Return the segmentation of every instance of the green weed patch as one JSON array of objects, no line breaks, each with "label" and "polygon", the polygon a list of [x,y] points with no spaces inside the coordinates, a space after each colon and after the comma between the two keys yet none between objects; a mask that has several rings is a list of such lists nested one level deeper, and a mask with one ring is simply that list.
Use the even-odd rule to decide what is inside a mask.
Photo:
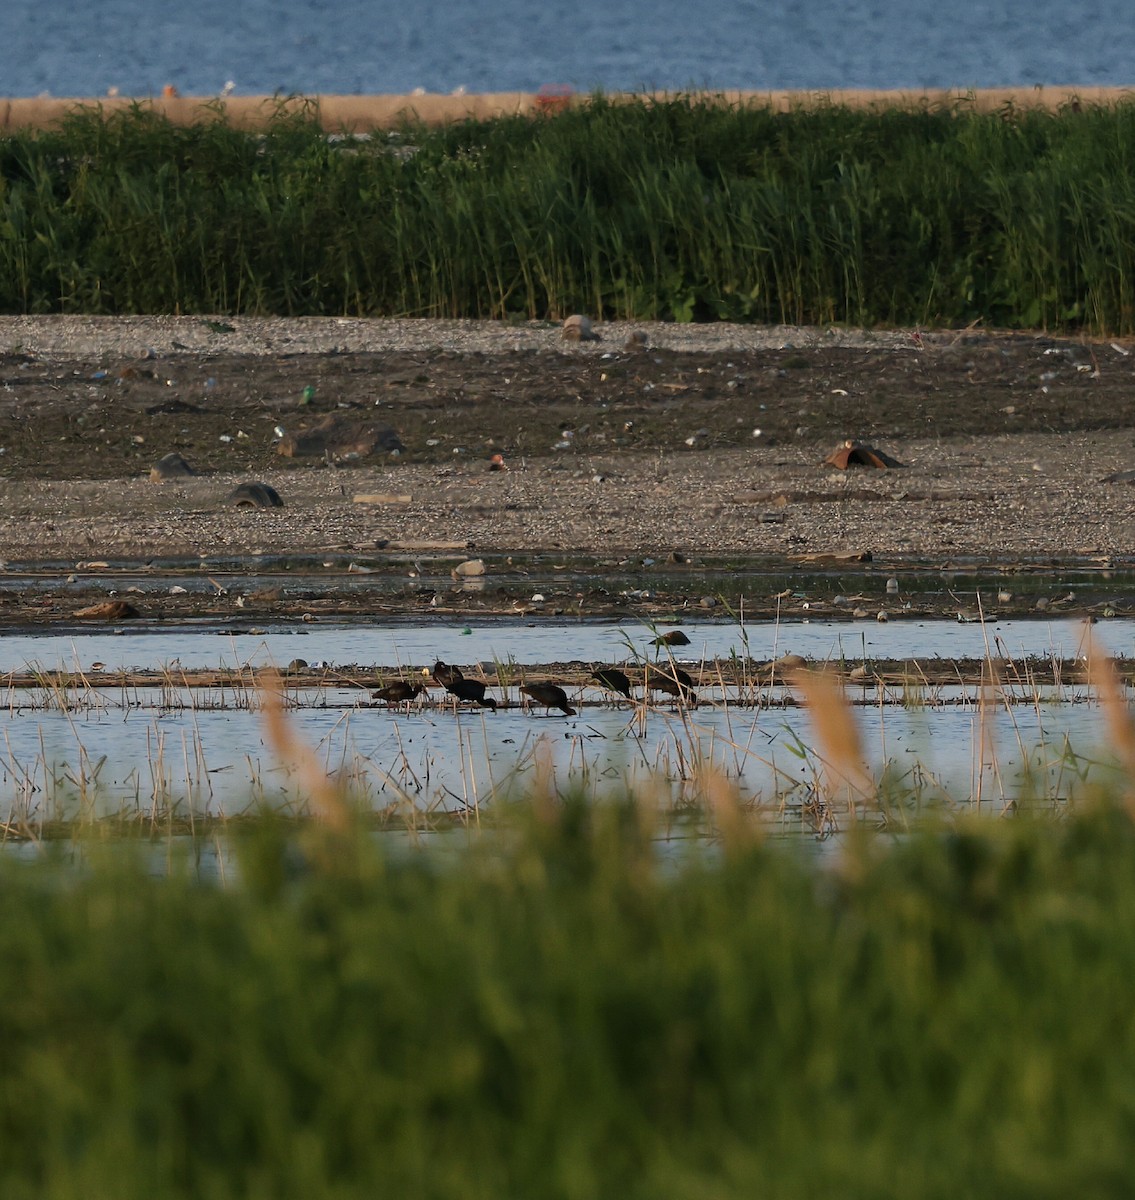
[{"label": "green weed patch", "polygon": [[854,837],[827,866],[746,836],[665,861],[635,806],[538,802],[538,818],[505,822],[457,854],[385,853],[364,837],[269,823],[239,836],[240,882],[225,888],[146,873],[120,845],[106,862],[5,864],[0,895],[0,1021],[7,1037],[0,1073],[0,1192],[6,1197],[461,1197],[934,1197],[1126,1195],[1135,1118],[1135,830],[1120,808],[1090,807],[1064,822],[1024,818],[924,831],[896,841]]},{"label": "green weed patch", "polygon": [[614,104],[598,96],[588,105],[541,119],[507,118],[434,130],[413,126],[366,140],[329,138],[301,113],[282,113],[265,136],[230,129],[220,118],[177,128],[141,108],[109,117],[78,113],[55,133],[20,133],[0,141],[0,312],[192,313],[557,319],[576,310],[601,318],[762,322],[1047,327],[1126,335],[1135,329],[1131,282],[1135,275],[1135,106],[979,113],[969,108],[861,111],[831,106],[782,114],[760,108],[732,109],[692,97]]}]

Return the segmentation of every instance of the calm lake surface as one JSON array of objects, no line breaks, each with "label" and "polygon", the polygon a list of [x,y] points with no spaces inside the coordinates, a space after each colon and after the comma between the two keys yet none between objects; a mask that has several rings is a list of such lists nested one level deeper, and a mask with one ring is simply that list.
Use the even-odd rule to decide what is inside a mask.
[{"label": "calm lake surface", "polygon": [[[582,783],[599,795],[622,788],[625,779],[667,811],[705,808],[707,777],[720,774],[789,828],[802,829],[822,767],[806,712],[800,708],[738,708],[706,703],[687,713],[672,708],[588,707],[572,718],[516,709],[481,713],[435,707],[399,713],[353,707],[358,692],[302,697],[288,718],[292,733],[371,810],[398,812],[397,824],[485,806],[511,795],[522,796],[541,772],[561,787]],[[261,713],[227,703],[229,707],[157,710],[116,708],[111,695],[105,708],[84,706],[73,711],[0,712],[0,817],[35,821],[117,813],[148,815],[237,815],[259,804],[302,813],[306,802],[293,761],[280,761],[267,742]],[[1029,776],[1043,795],[1065,800],[1083,781],[1076,772],[1096,773],[1102,735],[1100,710],[1089,702],[991,707],[984,712],[960,694],[942,688],[933,707],[866,706],[855,709],[867,764],[876,776],[885,769],[902,784],[925,792],[927,805],[943,800],[958,806],[977,796],[997,806],[1017,796]]]},{"label": "calm lake surface", "polygon": [[[90,671],[92,662],[102,662],[108,671],[178,667],[186,669],[234,668],[245,665],[282,667],[299,657],[311,664],[372,666],[394,670],[431,665],[438,658],[461,665],[504,663],[537,664],[573,661],[607,663],[627,660],[631,652],[649,658],[655,631],[643,622],[598,622],[564,619],[525,623],[506,618],[377,622],[370,624],[271,624],[243,633],[189,628],[94,630],[54,634],[46,630],[0,637],[0,675],[28,667]],[[681,626],[692,641],[675,654],[685,664],[736,655],[765,661],[792,652],[820,662],[872,658],[982,658],[989,652],[1015,657],[1075,657],[1084,654],[1089,627],[1097,648],[1114,656],[1135,656],[1135,621],[1117,617],[1088,627],[1079,619],[1021,620],[960,624],[952,621],[896,619],[882,625],[874,620],[753,622],[742,626],[730,620],[689,622]]]},{"label": "calm lake surface", "polygon": [[0,59],[0,95],[96,96],[113,87],[128,95],[153,95],[170,83],[184,94],[214,95],[232,80],[238,93],[379,93],[533,90],[550,83],[613,90],[712,88],[781,89],[968,87],[1049,84],[1129,86],[1135,61],[1135,7],[1083,0],[1074,5],[1048,0],[902,0],[723,0],[699,9],[679,0],[576,0],[571,4],[533,4],[523,0],[420,0],[410,5],[389,0],[240,0],[105,0],[85,5],[63,0],[6,0]]}]

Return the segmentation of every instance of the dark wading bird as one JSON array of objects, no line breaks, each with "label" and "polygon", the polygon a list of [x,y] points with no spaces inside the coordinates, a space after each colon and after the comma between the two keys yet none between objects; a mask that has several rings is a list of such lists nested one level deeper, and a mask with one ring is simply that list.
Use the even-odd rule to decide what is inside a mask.
[{"label": "dark wading bird", "polygon": [[449,665],[438,659],[432,670],[432,676],[439,685],[448,690],[451,684],[455,681],[463,679],[463,674],[459,668]]},{"label": "dark wading bird", "polygon": [[682,630],[671,630],[654,638],[651,644],[660,648],[667,646],[685,646],[690,644],[690,639]]},{"label": "dark wading bird", "polygon": [[450,684],[446,686],[446,691],[460,700],[470,701],[496,712],[497,702],[490,697],[486,696],[487,685],[480,681],[465,678],[461,676],[452,680]]},{"label": "dark wading bird", "polygon": [[569,705],[567,694],[563,688],[551,682],[539,682],[521,685],[518,690],[549,709],[555,708],[569,716],[576,715],[576,710]]},{"label": "dark wading bird", "polygon": [[595,680],[603,687],[620,694],[626,698],[631,700],[631,684],[627,675],[617,668],[612,667],[608,668],[599,668],[592,672],[590,678]]},{"label": "dark wading bird", "polygon": [[697,697],[694,683],[690,675],[673,664],[665,668],[656,667],[648,668],[646,676],[646,691],[662,692],[680,699],[696,702]]},{"label": "dark wading bird", "polygon": [[385,701],[388,706],[395,705],[414,700],[423,690],[423,686],[420,684],[397,680],[372,693],[372,699]]}]

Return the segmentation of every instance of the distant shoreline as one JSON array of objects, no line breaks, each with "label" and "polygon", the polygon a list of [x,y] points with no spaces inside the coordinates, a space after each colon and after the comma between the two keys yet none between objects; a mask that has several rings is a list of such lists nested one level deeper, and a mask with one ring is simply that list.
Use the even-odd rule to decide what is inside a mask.
[{"label": "distant shoreline", "polygon": [[[231,96],[116,96],[77,98],[0,98],[0,133],[51,127],[78,109],[100,109],[108,115],[140,104],[180,125],[193,124],[220,110],[231,125],[252,130],[265,127],[280,111],[308,111],[328,130],[354,132],[394,128],[409,120],[434,125],[469,119],[488,119],[509,115],[533,115],[587,102],[589,93],[552,88],[541,91],[450,95],[434,93],[389,95]],[[1009,107],[1057,110],[1069,107],[1110,107],[1135,99],[1135,84],[1130,87],[1014,87],[985,89],[746,91],[726,90],[697,93],[722,104],[767,106],[782,111],[828,105],[867,108],[961,107],[987,112]],[[678,89],[672,92],[606,93],[608,99],[664,99],[692,94]]]}]

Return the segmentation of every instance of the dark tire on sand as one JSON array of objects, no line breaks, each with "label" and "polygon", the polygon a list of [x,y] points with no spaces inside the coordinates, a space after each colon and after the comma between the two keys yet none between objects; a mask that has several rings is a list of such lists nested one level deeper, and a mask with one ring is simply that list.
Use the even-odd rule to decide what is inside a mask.
[{"label": "dark tire on sand", "polygon": [[250,482],[239,485],[230,492],[227,498],[227,503],[239,507],[272,508],[279,508],[284,506],[284,502],[274,488],[267,484],[260,482]]}]

